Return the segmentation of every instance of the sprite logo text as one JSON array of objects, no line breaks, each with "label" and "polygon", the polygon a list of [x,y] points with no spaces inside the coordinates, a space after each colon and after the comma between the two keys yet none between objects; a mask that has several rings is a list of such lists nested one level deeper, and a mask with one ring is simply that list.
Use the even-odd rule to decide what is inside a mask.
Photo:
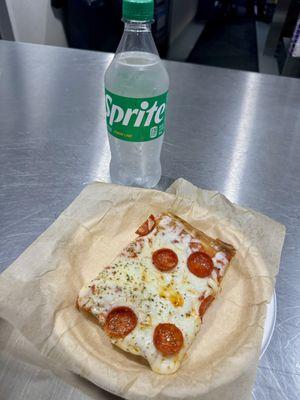
[{"label": "sprite logo text", "polygon": [[167,98],[167,92],[159,96],[148,98],[130,98],[116,95],[105,89],[105,97],[106,117],[108,132],[112,135],[122,140],[138,142],[153,140],[163,135],[165,128],[165,122]]}]

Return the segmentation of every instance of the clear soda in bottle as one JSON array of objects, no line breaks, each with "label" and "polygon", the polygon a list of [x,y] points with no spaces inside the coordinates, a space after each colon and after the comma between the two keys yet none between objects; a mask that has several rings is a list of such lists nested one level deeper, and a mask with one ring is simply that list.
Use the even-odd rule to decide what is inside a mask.
[{"label": "clear soda in bottle", "polygon": [[154,7],[153,0],[123,0],[123,16],[125,27],[123,35],[115,55],[105,74],[105,100],[107,127],[111,152],[110,174],[112,182],[127,185],[147,187],[153,187],[159,182],[161,175],[160,155],[165,128],[166,111],[169,83],[168,74],[158,54],[151,32],[151,25],[153,18]]}]

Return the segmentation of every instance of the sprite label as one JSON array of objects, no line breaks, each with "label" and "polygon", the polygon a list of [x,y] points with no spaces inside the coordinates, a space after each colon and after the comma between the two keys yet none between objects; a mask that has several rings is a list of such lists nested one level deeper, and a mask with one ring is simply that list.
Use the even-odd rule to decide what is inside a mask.
[{"label": "sprite label", "polygon": [[165,125],[166,109],[168,92],[155,97],[145,98],[130,98],[117,95],[105,89],[105,96],[106,118],[108,132],[113,136],[122,140],[136,142],[143,142],[153,140],[163,135],[165,130]]}]

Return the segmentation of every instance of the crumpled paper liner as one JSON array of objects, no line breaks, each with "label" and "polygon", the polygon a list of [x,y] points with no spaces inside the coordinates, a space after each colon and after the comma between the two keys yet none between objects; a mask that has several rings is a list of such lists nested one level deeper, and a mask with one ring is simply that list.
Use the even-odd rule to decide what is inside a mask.
[{"label": "crumpled paper liner", "polygon": [[[57,365],[83,376],[102,388],[129,399],[199,399],[203,400],[250,399],[256,366],[259,356],[267,303],[271,297],[279,264],[285,231],[283,226],[269,218],[232,204],[223,196],[218,193],[199,189],[180,178],[169,188],[168,193],[101,183],[90,184],[62,214],[0,277],[0,316],[19,329],[23,336],[34,345],[41,355]],[[176,374],[169,376],[158,375],[152,372],[145,361],[114,348],[96,323],[77,311],[74,305],[78,292],[83,284],[91,280],[107,263],[111,262],[123,247],[136,236],[134,232],[150,213],[156,214],[162,211],[171,211],[208,234],[230,243],[237,249],[237,254],[222,283],[222,292],[206,314],[203,326],[180,369]]]}]

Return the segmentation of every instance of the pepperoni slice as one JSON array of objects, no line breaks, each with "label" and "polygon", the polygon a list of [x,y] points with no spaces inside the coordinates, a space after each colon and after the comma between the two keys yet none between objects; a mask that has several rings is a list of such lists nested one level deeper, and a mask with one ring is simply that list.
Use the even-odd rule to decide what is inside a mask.
[{"label": "pepperoni slice", "polygon": [[210,295],[204,299],[201,303],[199,309],[199,313],[201,320],[207,309],[213,301],[216,298],[212,295]]},{"label": "pepperoni slice", "polygon": [[152,215],[150,215],[148,219],[141,225],[135,233],[139,235],[140,236],[144,236],[151,232],[154,229],[155,225],[155,217]]},{"label": "pepperoni slice", "polygon": [[121,306],[122,307],[117,307],[111,310],[107,316],[105,321],[104,328],[105,332],[110,336],[114,338],[123,338],[129,334],[137,325],[137,317],[135,313],[129,307]]},{"label": "pepperoni slice", "polygon": [[193,253],[188,257],[187,264],[190,271],[191,272],[198,277],[203,278],[204,278],[210,275],[214,267],[213,264],[212,259],[206,254],[202,252],[198,251]]},{"label": "pepperoni slice", "polygon": [[152,254],[152,261],[156,268],[160,270],[161,271],[168,271],[174,268],[178,263],[178,258],[176,254],[173,250],[167,248],[163,248],[156,251]]},{"label": "pepperoni slice", "polygon": [[168,323],[163,323],[158,325],[157,325],[154,331],[153,339],[156,349],[160,352],[165,356],[170,356],[175,354],[179,352],[183,346],[184,340],[182,333],[180,329],[176,327],[176,325]]}]

